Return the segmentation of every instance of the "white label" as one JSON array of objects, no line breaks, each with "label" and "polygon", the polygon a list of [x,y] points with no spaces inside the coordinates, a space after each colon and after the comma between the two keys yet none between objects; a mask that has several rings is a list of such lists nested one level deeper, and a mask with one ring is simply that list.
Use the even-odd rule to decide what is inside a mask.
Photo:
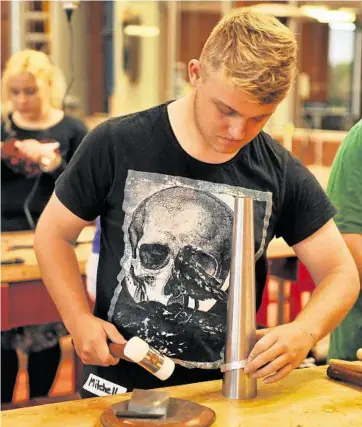
[{"label": "white label", "polygon": [[98,396],[102,396],[122,394],[127,392],[127,389],[114,383],[97,376],[91,373],[83,387],[86,390]]}]

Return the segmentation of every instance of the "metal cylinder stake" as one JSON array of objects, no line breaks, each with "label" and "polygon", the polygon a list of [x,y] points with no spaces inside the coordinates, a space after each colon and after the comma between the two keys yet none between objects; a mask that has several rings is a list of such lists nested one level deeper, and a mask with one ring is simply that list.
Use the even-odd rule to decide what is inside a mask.
[{"label": "metal cylinder stake", "polygon": [[257,382],[251,376],[244,373],[244,369],[239,367],[233,370],[233,363],[237,366],[237,362],[246,360],[256,341],[255,272],[253,198],[235,198],[232,249],[232,257],[228,295],[227,320],[225,355],[225,365],[231,368],[225,371],[223,377],[222,394],[231,399],[247,399],[257,396]]}]

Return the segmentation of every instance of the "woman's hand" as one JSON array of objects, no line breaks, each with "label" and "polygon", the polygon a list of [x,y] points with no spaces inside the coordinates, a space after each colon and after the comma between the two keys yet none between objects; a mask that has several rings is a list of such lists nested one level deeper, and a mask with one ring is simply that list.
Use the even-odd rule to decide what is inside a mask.
[{"label": "woman's hand", "polygon": [[309,332],[305,331],[300,324],[295,321],[288,324],[277,326],[273,328],[258,330],[257,335],[258,341],[250,353],[244,372],[252,374],[253,378],[265,378],[264,383],[270,383],[275,382],[286,376],[304,360],[309,351],[315,343],[314,337]]},{"label": "woman's hand", "polygon": [[41,163],[42,158],[52,159],[57,156],[56,151],[59,147],[59,143],[57,142],[45,143],[41,143],[34,139],[26,139],[28,140],[16,141],[14,145],[23,155],[33,162],[38,164]]}]

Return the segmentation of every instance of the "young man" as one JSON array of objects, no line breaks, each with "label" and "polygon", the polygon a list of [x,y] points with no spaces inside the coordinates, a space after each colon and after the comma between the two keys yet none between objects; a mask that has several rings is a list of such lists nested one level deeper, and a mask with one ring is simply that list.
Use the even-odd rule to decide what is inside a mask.
[{"label": "young man", "polygon": [[[361,190],[362,184],[362,119],[349,131],[338,152],[334,161],[327,189],[327,193],[338,209],[336,217],[336,223],[356,263],[362,284],[362,194]],[[357,349],[362,348],[362,293],[360,289],[359,298],[342,323],[331,333],[328,357],[349,360],[356,360]],[[344,286],[349,286],[348,281]]]},{"label": "young man", "polygon": [[[76,351],[86,365],[84,382],[92,373],[129,390],[196,382],[221,377],[220,370],[201,369],[222,358],[224,349],[228,279],[231,260],[231,244],[234,197],[250,196],[254,200],[257,308],[259,307],[267,273],[266,248],[275,235],[284,237],[310,271],[318,287],[308,305],[294,322],[258,332],[259,340],[250,354],[247,371],[270,382],[279,380],[300,364],[312,346],[339,323],[353,304],[358,294],[358,276],[353,260],[332,219],[335,210],[312,174],[274,140],[261,130],[287,93],[295,74],[296,42],[291,32],[276,19],[244,9],[239,9],[224,17],[212,32],[203,49],[200,59],[189,62],[189,76],[193,91],[189,96],[142,112],[110,120],[96,128],[84,141],[68,169],[57,182],[56,190],[38,226],[35,245],[44,280],[74,341]],[[99,215],[101,219],[102,232],[95,314],[91,314],[86,300],[72,244],[83,227]],[[163,383],[137,365],[115,358],[110,354],[107,340],[122,344],[132,336],[138,336],[168,356],[183,360],[188,367],[177,366],[171,378]]]}]

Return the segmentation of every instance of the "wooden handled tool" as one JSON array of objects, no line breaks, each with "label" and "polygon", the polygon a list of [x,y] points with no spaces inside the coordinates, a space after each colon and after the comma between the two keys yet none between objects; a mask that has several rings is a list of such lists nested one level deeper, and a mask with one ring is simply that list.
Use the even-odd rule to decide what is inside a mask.
[{"label": "wooden handled tool", "polygon": [[327,376],[332,379],[343,381],[362,387],[362,373],[357,372],[349,370],[345,368],[339,367],[329,366],[327,370]]},{"label": "wooden handled tool", "polygon": [[112,355],[113,356],[119,358],[124,358],[124,349],[125,345],[112,343],[113,342],[110,342],[108,343],[110,351]]},{"label": "wooden handled tool", "polygon": [[336,359],[329,359],[329,366],[327,370],[327,376],[333,379],[349,382],[350,383],[362,387],[362,362],[360,361],[353,362]]},{"label": "wooden handled tool", "polygon": [[330,359],[329,361],[329,365],[335,367],[340,367],[345,368],[352,371],[362,373],[362,362],[360,361],[348,361],[337,359]]},{"label": "wooden handled tool", "polygon": [[132,362],[131,360],[127,358],[124,354],[124,349],[126,344],[116,344],[111,342],[107,342],[109,347],[111,355],[117,358],[121,358],[130,362]]},{"label": "wooden handled tool", "polygon": [[[108,341],[108,345],[110,350],[111,355],[117,358],[121,358],[130,362],[132,362],[131,360],[124,355],[124,349],[126,344],[117,344],[110,341]],[[74,348],[74,345],[73,340],[71,340],[73,346]]]}]

